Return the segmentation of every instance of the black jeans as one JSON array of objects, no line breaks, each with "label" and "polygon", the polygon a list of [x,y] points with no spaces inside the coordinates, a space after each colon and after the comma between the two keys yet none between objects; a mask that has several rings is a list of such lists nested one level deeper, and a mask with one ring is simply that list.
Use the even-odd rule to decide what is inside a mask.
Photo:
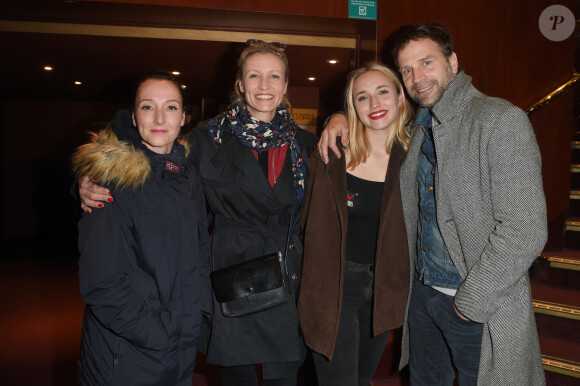
[{"label": "black jeans", "polygon": [[483,324],[461,319],[456,313],[453,305],[454,297],[440,292],[422,283],[416,277],[413,283],[412,294],[408,314],[410,345],[410,362],[409,366],[412,386],[424,386],[451,385],[457,369],[459,385],[464,386],[477,384],[483,329]]},{"label": "black jeans", "polygon": [[372,323],[373,289],[374,266],[354,263],[347,260],[345,264],[342,305],[339,323],[339,328],[332,360],[328,361],[325,357],[317,353],[313,353],[315,365],[320,386],[330,385],[335,386],[368,386],[377,367],[389,337],[390,330],[373,338]]}]

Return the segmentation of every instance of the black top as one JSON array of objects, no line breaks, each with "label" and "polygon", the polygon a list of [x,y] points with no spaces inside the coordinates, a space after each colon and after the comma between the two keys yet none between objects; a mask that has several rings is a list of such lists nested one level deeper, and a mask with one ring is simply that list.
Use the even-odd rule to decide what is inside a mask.
[{"label": "black top", "polygon": [[361,264],[373,264],[375,259],[377,238],[380,216],[380,211],[384,182],[371,181],[362,179],[347,173],[347,200],[348,220],[346,246],[346,259],[353,262]]}]

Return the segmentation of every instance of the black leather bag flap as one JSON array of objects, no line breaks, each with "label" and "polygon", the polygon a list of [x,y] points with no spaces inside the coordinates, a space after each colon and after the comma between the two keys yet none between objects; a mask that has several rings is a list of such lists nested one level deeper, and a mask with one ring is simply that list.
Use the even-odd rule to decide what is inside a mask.
[{"label": "black leather bag flap", "polygon": [[276,289],[284,286],[285,278],[285,267],[281,251],[218,270],[211,273],[211,279],[217,301],[222,303]]}]

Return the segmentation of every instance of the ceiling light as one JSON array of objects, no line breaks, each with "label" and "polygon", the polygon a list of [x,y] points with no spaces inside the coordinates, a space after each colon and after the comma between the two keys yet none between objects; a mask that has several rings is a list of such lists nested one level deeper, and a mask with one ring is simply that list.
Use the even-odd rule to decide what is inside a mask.
[{"label": "ceiling light", "polygon": [[76,85],[80,85],[83,83],[80,81],[75,81],[74,84]]},{"label": "ceiling light", "polygon": [[336,59],[330,59],[326,61],[328,62],[326,63],[332,64],[336,64],[340,61]]},{"label": "ceiling light", "polygon": [[187,85],[183,84],[181,86],[182,89],[186,89],[187,87]]},{"label": "ceiling light", "polygon": [[43,67],[45,71],[51,71],[54,69],[50,66],[45,66]]},{"label": "ceiling light", "polygon": [[173,71],[172,74],[176,76],[180,75],[180,72],[178,71]]},{"label": "ceiling light", "polygon": [[308,80],[311,81],[315,81],[316,79],[316,77],[308,77]]}]

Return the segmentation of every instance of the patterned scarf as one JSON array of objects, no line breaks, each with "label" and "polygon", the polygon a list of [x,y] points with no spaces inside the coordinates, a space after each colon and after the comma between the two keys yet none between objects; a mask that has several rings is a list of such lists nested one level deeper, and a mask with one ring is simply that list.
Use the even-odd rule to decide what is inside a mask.
[{"label": "patterned scarf", "polygon": [[235,103],[227,107],[226,112],[217,116],[209,121],[208,128],[210,136],[216,144],[222,144],[222,133],[230,132],[247,147],[260,152],[280,147],[289,144],[296,196],[300,202],[304,194],[304,184],[306,169],[305,163],[301,154],[296,138],[298,127],[283,104],[276,109],[276,113],[271,122],[264,122],[253,117],[244,104]]}]

